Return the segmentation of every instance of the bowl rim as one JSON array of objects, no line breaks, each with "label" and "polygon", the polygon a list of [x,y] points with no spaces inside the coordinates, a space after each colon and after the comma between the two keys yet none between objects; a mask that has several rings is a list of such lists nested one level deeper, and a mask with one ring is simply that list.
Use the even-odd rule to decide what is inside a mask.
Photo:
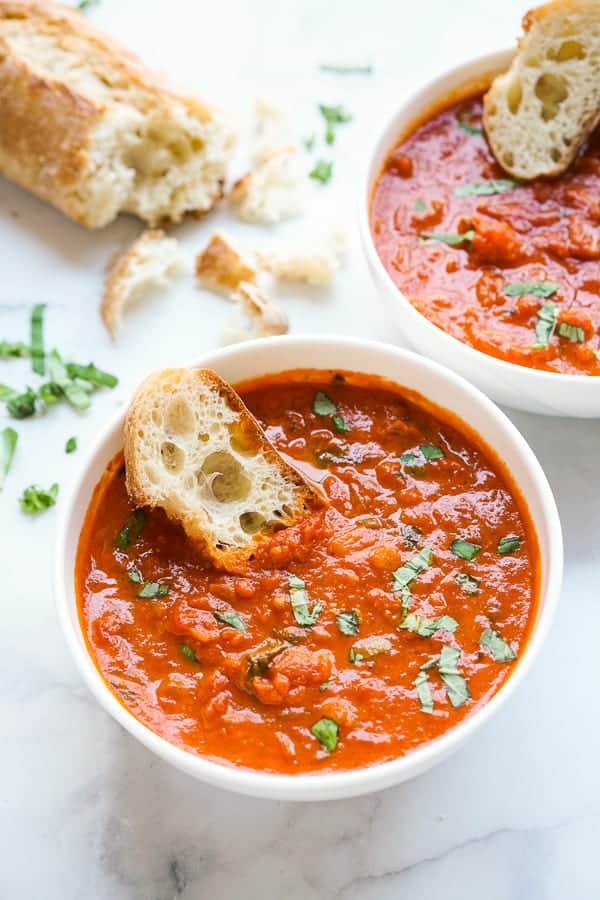
[{"label": "bowl rim", "polygon": [[[113,694],[92,658],[79,620],[72,568],[65,579],[65,560],[74,558],[81,525],[79,520],[73,546],[69,533],[77,499],[83,496],[87,510],[97,479],[90,474],[123,424],[127,406],[122,406],[100,429],[79,465],[79,470],[59,512],[54,567],[54,591],[59,621],[75,663],[86,684],[105,711],[146,747],[162,759],[203,781],[239,793],[256,797],[285,800],[315,800],[354,796],[377,791],[415,776],[446,756],[487,722],[507,700],[530,669],[546,638],[558,603],[562,582],[563,560],[563,540],[559,515],[550,485],[534,452],[511,420],[481,391],[459,375],[436,362],[411,351],[383,342],[350,337],[303,334],[258,339],[207,352],[185,366],[190,367],[214,366],[235,356],[240,352],[259,355],[267,347],[286,346],[309,350],[317,344],[350,350],[357,348],[376,355],[385,353],[421,366],[437,379],[454,385],[486,411],[507,435],[524,464],[540,504],[540,522],[547,530],[548,546],[543,548],[539,534],[540,560],[547,559],[548,575],[544,594],[539,597],[539,611],[523,653],[510,676],[491,699],[467,718],[435,739],[394,760],[347,771],[296,775],[259,772],[196,755],[171,743],[137,719]],[[459,416],[489,445],[488,439],[470,422]],[[262,374],[268,375],[277,371],[266,364]]]},{"label": "bowl rim", "polygon": [[[409,108],[416,104],[423,95],[435,92],[439,100],[449,93],[445,86],[448,79],[459,79],[463,75],[463,84],[467,85],[470,80],[483,77],[509,62],[515,53],[514,47],[479,55],[445,70],[406,95],[392,115],[387,117],[378,129],[360,179],[359,206],[359,228],[363,245],[369,264],[394,294],[408,316],[452,352],[462,353],[472,366],[485,364],[496,377],[501,378],[508,372],[536,387],[544,385],[549,389],[560,380],[560,384],[580,388],[582,383],[600,385],[600,376],[596,375],[554,372],[521,365],[494,357],[460,340],[436,325],[413,306],[391,277],[378,254],[371,230],[370,223],[372,193],[386,155],[394,145],[394,134],[399,135],[403,126],[397,123],[406,118]],[[433,105],[431,99],[427,105]]]}]

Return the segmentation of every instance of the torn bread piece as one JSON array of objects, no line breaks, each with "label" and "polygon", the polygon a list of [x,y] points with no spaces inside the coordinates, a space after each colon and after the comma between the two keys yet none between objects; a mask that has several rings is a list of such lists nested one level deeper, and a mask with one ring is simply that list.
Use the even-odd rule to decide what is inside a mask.
[{"label": "torn bread piece", "polygon": [[524,35],[519,41],[518,51],[509,70],[495,79],[484,99],[483,121],[486,134],[498,162],[510,174],[519,179],[531,179],[541,176],[555,176],[565,171],[586,139],[600,121],[600,0],[554,0],[527,13],[523,20]]},{"label": "torn bread piece", "polygon": [[341,229],[336,228],[319,240],[302,247],[292,249],[282,245],[257,254],[259,265],[280,280],[303,283],[314,286],[326,285],[331,283],[340,267],[345,249],[345,237]]},{"label": "torn bread piece", "polygon": [[304,208],[306,179],[299,167],[297,148],[290,146],[281,148],[270,154],[235,183],[229,195],[229,200],[240,218],[248,222],[264,224],[273,224],[300,214]]},{"label": "torn bread piece", "polygon": [[181,524],[187,535],[215,565],[233,570],[244,564],[276,530],[296,523],[323,506],[323,499],[296,470],[279,456],[254,418],[233,389],[211,370],[169,369],[154,373],[142,383],[131,402],[126,419],[124,437],[127,489],[133,501],[140,507],[162,508],[171,519]]},{"label": "torn bread piece", "polygon": [[116,257],[108,272],[101,304],[101,316],[112,338],[116,341],[122,322],[124,308],[151,288],[165,286],[171,276],[175,274],[182,264],[183,258],[177,239],[166,237],[163,231],[157,229],[146,231],[125,250]]},{"label": "torn bread piece", "polygon": [[263,162],[280,149],[297,144],[289,119],[283,110],[265,98],[259,98],[255,105],[255,115],[256,127],[252,153],[252,159],[255,164],[259,164]]},{"label": "torn bread piece", "polygon": [[[222,335],[221,344],[227,344],[287,333],[289,329],[289,322],[287,316],[276,303],[272,300],[256,285],[249,283],[241,283],[236,291],[231,296],[238,304],[240,316],[227,324]],[[242,327],[245,320],[248,327]]]},{"label": "torn bread piece", "polygon": [[254,284],[257,276],[256,268],[252,260],[243,256],[241,252],[236,249],[230,239],[222,233],[214,233],[206,247],[196,256],[195,267],[196,275],[202,282],[207,287],[218,292],[229,292],[237,290],[242,282]]}]

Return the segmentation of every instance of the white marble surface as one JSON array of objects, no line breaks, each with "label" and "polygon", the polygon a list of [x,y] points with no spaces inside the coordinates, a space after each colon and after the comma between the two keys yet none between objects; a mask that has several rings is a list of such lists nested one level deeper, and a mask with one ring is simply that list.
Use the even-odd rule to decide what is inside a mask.
[{"label": "white marble surface", "polygon": [[[263,898],[368,900],[445,898],[455,900],[589,900],[599,895],[600,785],[598,708],[600,611],[600,527],[600,424],[512,415],[543,463],[557,497],[566,537],[566,574],[561,606],[548,643],[527,682],[493,722],[453,759],[408,785],[360,800],[301,806],[244,799],[197,784],[151,756],[99,709],[75,672],[56,622],[51,587],[55,510],[33,520],[20,514],[16,500],[26,483],[59,481],[64,491],[76,473],[82,455],[65,456],[64,441],[76,433],[82,449],[149,367],[187,360],[214,346],[228,311],[221,300],[198,290],[184,277],[167,297],[155,299],[129,317],[119,349],[112,348],[96,315],[102,273],[108,254],[139,230],[134,220],[124,220],[100,234],[87,233],[9,184],[0,181],[0,239],[3,250],[0,286],[0,338],[26,337],[30,304],[46,300],[49,342],[80,361],[91,359],[122,377],[118,390],[98,395],[89,414],[79,418],[68,410],[55,410],[44,419],[19,423],[21,442],[15,466],[0,501],[1,628],[0,641],[0,896],[4,900],[202,900],[258,900]],[[227,0],[208,4],[185,0],[105,0],[88,15],[181,82],[245,117],[258,94],[286,100],[304,131],[318,127],[315,102],[345,102],[356,120],[339,132],[334,183],[316,195],[313,215],[277,233],[292,233],[336,219],[354,225],[356,180],[377,124],[409,88],[442,67],[511,42],[527,0],[431,0],[419,3],[349,0],[292,2]],[[293,328],[399,339],[382,320],[353,229],[349,264],[332,293],[285,291]],[[338,78],[318,73],[317,62],[374,62],[372,78]],[[177,229],[190,253],[202,243],[220,217]],[[25,384],[29,373],[23,362],[0,363],[2,382]],[[248,227],[239,229],[255,244],[266,236]]]}]

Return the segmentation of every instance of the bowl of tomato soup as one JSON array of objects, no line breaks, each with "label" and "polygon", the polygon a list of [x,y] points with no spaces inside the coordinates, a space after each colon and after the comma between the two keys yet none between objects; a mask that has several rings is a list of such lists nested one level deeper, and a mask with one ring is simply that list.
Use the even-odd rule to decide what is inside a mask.
[{"label": "bowl of tomato soup", "polygon": [[502,52],[481,58],[446,73],[414,94],[395,114],[377,142],[362,189],[360,214],[363,241],[376,283],[409,343],[420,351],[458,371],[500,403],[536,413],[586,417],[600,416],[600,130],[593,134],[570,169],[559,178],[518,182],[508,176],[496,161],[487,142],[482,126],[482,98],[494,75],[508,67],[512,53]]},{"label": "bowl of tomato soup", "polygon": [[562,536],[555,503],[542,469],[521,435],[497,407],[464,379],[409,351],[355,339],[302,336],[252,342],[212,353],[198,360],[234,385],[281,455],[322,488],[328,504],[295,526],[275,532],[242,573],[230,574],[210,567],[162,512],[136,509],[126,493],[122,453],[123,412],[111,422],[88,455],[60,522],[55,585],[60,619],[78,668],[101,705],[138,740],[166,761],[211,784],[250,795],[282,799],[311,800],[357,795],[405,781],[439,762],[493,715],[525,675],[546,635],[558,597],[562,573]]}]

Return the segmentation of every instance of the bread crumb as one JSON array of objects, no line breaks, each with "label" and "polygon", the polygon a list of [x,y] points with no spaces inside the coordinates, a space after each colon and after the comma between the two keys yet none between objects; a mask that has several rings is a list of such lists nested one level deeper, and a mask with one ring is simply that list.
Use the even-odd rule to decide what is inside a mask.
[{"label": "bread crumb", "polygon": [[299,215],[304,207],[306,178],[299,169],[297,148],[288,145],[271,153],[235,183],[229,195],[229,199],[240,218],[248,222],[264,224],[273,224]]},{"label": "bread crumb", "polygon": [[270,272],[279,280],[305,283],[314,286],[330,284],[338,271],[345,251],[345,235],[341,229],[335,228],[319,240],[299,248],[280,246],[258,254],[259,265]]},{"label": "bread crumb", "polygon": [[219,292],[224,291],[228,293],[237,289],[241,282],[255,283],[257,274],[256,269],[252,261],[244,258],[233,245],[230,239],[222,233],[214,233],[206,247],[196,256],[195,267],[196,275],[206,287]]},{"label": "bread crumb", "polygon": [[240,316],[226,324],[221,339],[221,344],[230,344],[252,339],[286,333],[289,329],[289,322],[287,316],[276,303],[254,284],[242,282],[239,286],[238,290],[231,295],[238,304]]}]

